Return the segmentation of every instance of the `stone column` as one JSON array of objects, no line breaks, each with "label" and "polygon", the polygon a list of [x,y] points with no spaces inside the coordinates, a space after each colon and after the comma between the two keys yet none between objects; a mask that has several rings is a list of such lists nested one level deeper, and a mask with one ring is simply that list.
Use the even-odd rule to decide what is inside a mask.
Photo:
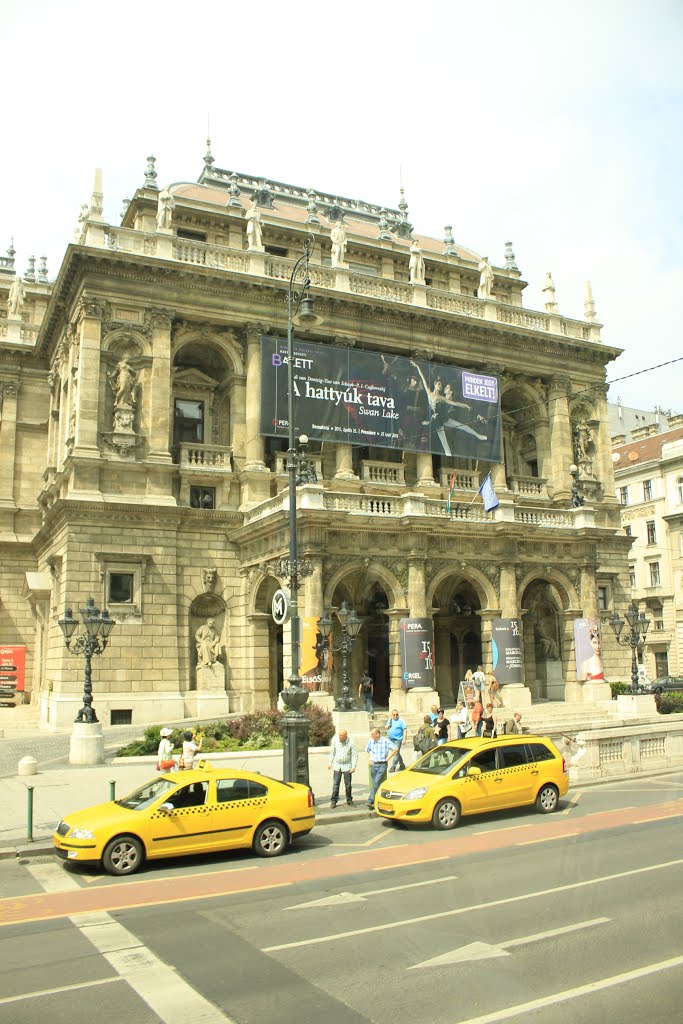
[{"label": "stone column", "polygon": [[500,595],[501,617],[505,619],[513,619],[518,621],[519,629],[522,634],[521,677],[520,683],[505,684],[501,692],[501,697],[505,706],[528,706],[531,702],[531,695],[525,681],[524,631],[523,622],[518,603],[515,567],[513,563],[503,563],[500,567]]},{"label": "stone column", "polygon": [[344,444],[336,445],[336,459],[335,480],[353,480],[357,479],[356,475],[353,469],[352,446]]},{"label": "stone column", "polygon": [[0,534],[14,534],[14,516],[16,509],[14,494],[16,455],[16,429],[17,417],[18,381],[4,381],[0,385]]},{"label": "stone column", "polygon": [[408,591],[409,613],[411,618],[422,618],[427,615],[426,604],[425,581],[425,564],[424,559],[418,557],[414,557],[409,560],[408,571]]},{"label": "stone column", "polygon": [[310,577],[305,580],[303,599],[303,615],[306,617],[319,617],[323,615],[324,611],[322,576],[322,560],[317,557],[312,559],[313,571]]},{"label": "stone column", "polygon": [[76,415],[74,442],[74,455],[99,457],[98,439],[99,417],[101,326],[102,309],[98,302],[91,298],[82,298],[79,309],[80,321],[78,332],[78,372],[75,409]]},{"label": "stone column", "polygon": [[245,448],[246,459],[245,470],[264,471],[264,440],[260,433],[261,383],[261,366],[260,335],[263,331],[261,325],[250,323],[247,327],[247,377],[246,410],[245,421],[246,425]]},{"label": "stone column", "polygon": [[431,453],[416,452],[417,474],[417,486],[434,486],[435,483],[433,473],[433,462]]},{"label": "stone column", "polygon": [[605,499],[612,504],[617,504],[614,474],[614,465],[612,460],[611,433],[609,422],[607,404],[607,385],[601,385],[594,390],[597,395],[596,405],[597,417],[599,421],[597,435],[594,439],[596,449],[594,463],[594,476],[601,482]]},{"label": "stone column", "polygon": [[399,620],[409,615],[408,609],[393,609],[386,612],[389,622],[389,635],[388,640],[389,654],[390,694],[390,703],[395,702],[398,696],[399,702],[395,705],[403,708],[405,704],[400,653]]},{"label": "stone column", "polygon": [[588,617],[599,617],[597,598],[597,586],[595,574],[598,565],[592,563],[585,563],[581,565],[581,580],[580,585],[581,601],[583,616]]},{"label": "stone column", "polygon": [[573,458],[569,401],[570,383],[567,378],[553,377],[550,383],[548,400],[550,427],[550,480],[554,500],[567,501],[571,500],[571,486],[572,482],[569,467],[572,463]]},{"label": "stone column", "polygon": [[150,376],[150,388],[149,413],[150,429],[148,462],[171,463],[169,444],[171,433],[171,335],[173,312],[165,310],[154,310],[151,317],[152,333],[151,339],[153,359]]}]

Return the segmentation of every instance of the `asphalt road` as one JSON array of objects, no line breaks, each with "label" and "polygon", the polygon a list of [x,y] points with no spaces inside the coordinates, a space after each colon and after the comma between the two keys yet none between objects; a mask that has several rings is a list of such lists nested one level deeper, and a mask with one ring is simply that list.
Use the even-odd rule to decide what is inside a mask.
[{"label": "asphalt road", "polygon": [[179,860],[151,866],[139,876],[114,881],[94,871],[71,871],[56,862],[0,862],[0,966],[0,1023],[29,1024],[48,1016],[52,1024],[112,1015],[134,1024],[212,1024],[227,1020],[247,1024],[298,1021],[465,1024],[522,1019],[537,1024],[579,1024],[603,1020],[657,1024],[679,1020],[683,957],[681,820],[683,816],[683,773],[571,792],[560,814],[542,817],[527,811],[472,820],[453,833],[400,829],[374,819],[318,828],[283,858],[265,862],[246,855]]}]

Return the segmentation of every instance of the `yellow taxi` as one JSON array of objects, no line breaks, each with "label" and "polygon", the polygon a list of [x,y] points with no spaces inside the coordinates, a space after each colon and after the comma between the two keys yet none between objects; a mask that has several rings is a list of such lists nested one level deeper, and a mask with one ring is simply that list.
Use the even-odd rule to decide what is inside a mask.
[{"label": "yellow taxi", "polygon": [[488,739],[476,738],[453,741],[437,747],[422,757],[407,770],[391,776],[380,787],[375,798],[375,810],[383,818],[402,822],[432,823],[436,829],[453,829],[463,816],[532,805],[541,813],[549,813],[557,809],[560,798],[566,795],[569,787],[568,770],[563,757],[551,741],[543,737],[523,734]]},{"label": "yellow taxi", "polygon": [[309,787],[298,783],[286,783],[255,773],[213,767],[201,761],[196,769],[159,775],[122,799],[103,803],[69,815],[61,821],[53,835],[54,851],[58,857],[79,864],[101,862],[106,871],[114,875],[132,874],[147,860],[251,847],[261,857],[281,855],[294,839],[308,834],[316,824],[313,795]]}]

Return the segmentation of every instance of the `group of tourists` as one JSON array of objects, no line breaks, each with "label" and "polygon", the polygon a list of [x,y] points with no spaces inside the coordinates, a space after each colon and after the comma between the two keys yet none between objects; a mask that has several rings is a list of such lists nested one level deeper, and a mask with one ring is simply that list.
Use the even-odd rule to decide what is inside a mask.
[{"label": "group of tourists", "polygon": [[157,754],[157,770],[164,771],[192,770],[196,754],[200,752],[202,743],[202,734],[196,734],[189,730],[184,731],[181,753],[178,758],[173,757],[174,745],[171,739],[174,731],[168,727],[163,727],[160,731],[160,741]]}]

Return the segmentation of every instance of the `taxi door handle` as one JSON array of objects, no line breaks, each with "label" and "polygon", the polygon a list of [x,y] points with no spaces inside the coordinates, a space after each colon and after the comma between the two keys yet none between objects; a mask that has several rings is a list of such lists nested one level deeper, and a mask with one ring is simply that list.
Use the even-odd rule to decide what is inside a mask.
[{"label": "taxi door handle", "polygon": [[503,779],[499,777],[494,780],[497,783],[502,783]]},{"label": "taxi door handle", "polygon": [[539,773],[539,771],[534,769],[534,770],[531,771],[532,776],[533,775],[538,775]]}]

